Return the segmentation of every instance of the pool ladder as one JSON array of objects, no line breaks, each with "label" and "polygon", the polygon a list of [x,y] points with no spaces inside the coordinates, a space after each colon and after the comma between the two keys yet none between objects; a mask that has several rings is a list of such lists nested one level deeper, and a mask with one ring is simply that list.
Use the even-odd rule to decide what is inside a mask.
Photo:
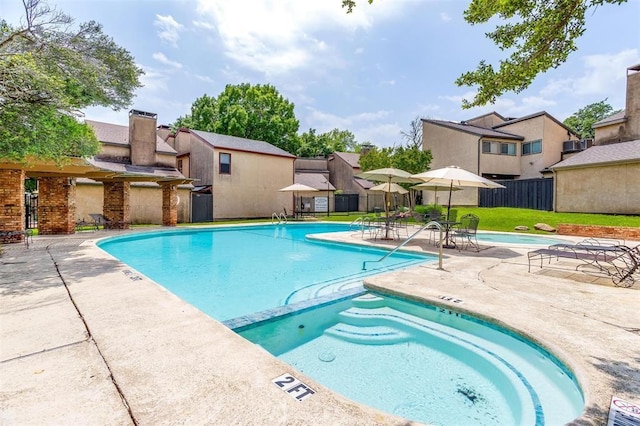
[{"label": "pool ladder", "polygon": [[421,227],[404,241],[382,257],[381,259],[375,260],[363,261],[362,270],[366,270],[366,264],[374,262],[380,262],[382,261],[397,251],[406,244],[410,241],[417,235],[421,232],[429,227],[435,226],[439,231],[439,239],[440,243],[438,244],[439,248],[439,265],[438,269],[442,270],[443,244],[443,226],[436,221],[430,221]]},{"label": "pool ladder", "polygon": [[282,223],[286,224],[287,222],[287,218],[285,213],[281,213],[279,214],[275,212],[272,214],[271,223],[273,224],[277,222],[277,224],[281,224]]}]

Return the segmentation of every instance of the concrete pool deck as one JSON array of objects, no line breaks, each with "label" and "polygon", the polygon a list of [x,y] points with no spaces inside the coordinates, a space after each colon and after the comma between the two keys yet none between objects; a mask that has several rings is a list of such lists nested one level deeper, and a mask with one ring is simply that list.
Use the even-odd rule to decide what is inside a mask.
[{"label": "concrete pool deck", "polygon": [[[5,245],[0,266],[0,424],[215,424],[409,424],[406,420],[363,406],[335,393],[288,366],[97,248],[94,240],[123,232],[97,232],[67,236],[35,237],[30,249],[21,244]],[[615,288],[607,278],[574,270],[575,263],[561,261],[527,272],[527,247],[483,246],[480,253],[445,250],[444,271],[435,262],[368,278],[365,285],[379,291],[404,295],[436,305],[489,318],[521,332],[553,352],[574,371],[583,388],[586,402],[584,414],[573,424],[588,425],[605,424],[612,395],[638,404],[640,393],[640,282],[631,288]],[[288,372],[315,390],[315,394],[301,402],[277,387],[272,381]],[[395,246],[398,242],[363,241],[359,233],[345,232],[323,237],[334,241]],[[420,237],[405,246],[410,250],[435,253]],[[461,299],[463,303],[446,302],[441,295]]]}]

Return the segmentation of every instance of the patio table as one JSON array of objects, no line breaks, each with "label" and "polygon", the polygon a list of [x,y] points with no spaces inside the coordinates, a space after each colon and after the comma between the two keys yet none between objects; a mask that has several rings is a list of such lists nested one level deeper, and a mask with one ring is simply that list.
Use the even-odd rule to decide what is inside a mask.
[{"label": "patio table", "polygon": [[[456,246],[455,242],[451,236],[450,238],[450,230],[455,226],[460,224],[462,222],[454,221],[437,221],[445,228],[445,237],[444,241],[443,248],[455,248]],[[438,242],[436,246],[440,243]]]}]

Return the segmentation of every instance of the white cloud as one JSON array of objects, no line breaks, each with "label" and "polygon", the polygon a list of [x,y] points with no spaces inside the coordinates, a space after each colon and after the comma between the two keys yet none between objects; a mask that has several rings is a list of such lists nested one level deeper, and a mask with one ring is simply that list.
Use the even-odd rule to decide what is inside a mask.
[{"label": "white cloud", "polygon": [[359,55],[364,53],[365,49],[362,47],[357,48],[354,52],[354,54]]},{"label": "white cloud", "polygon": [[216,82],[210,77],[208,76],[199,75],[198,74],[194,75],[194,77],[203,82],[212,84]]},{"label": "white cloud", "polygon": [[154,22],[154,26],[158,27],[159,29],[157,33],[159,38],[164,41],[168,43],[174,47],[177,47],[177,43],[180,38],[180,32],[184,30],[184,26],[176,21],[173,17],[169,15],[165,16],[161,15],[156,15],[156,19]]},{"label": "white cloud", "polygon": [[184,66],[180,63],[169,59],[163,53],[159,52],[152,54],[153,58],[157,61],[163,64],[179,69],[180,69]]},{"label": "white cloud", "polygon": [[609,54],[590,55],[583,58],[584,68],[582,75],[564,79],[553,80],[539,92],[544,96],[552,97],[568,93],[575,95],[600,95],[607,96],[618,93],[626,80],[626,68],[631,64],[635,64],[640,62],[640,53],[638,49],[626,49],[617,53]]},{"label": "white cloud", "polygon": [[[238,63],[252,70],[263,72],[268,75],[281,74],[294,70],[310,67],[322,60],[323,65],[340,66],[342,62],[337,56],[336,50],[320,34],[341,32],[348,33],[360,29],[369,29],[378,19],[387,19],[397,15],[398,11],[411,6],[408,2],[375,2],[371,5],[363,5],[356,8],[353,13],[347,15],[338,3],[324,0],[282,0],[278,1],[266,0],[198,0],[198,12],[209,17],[215,24],[224,47],[226,55]],[[322,58],[316,57],[320,51],[324,53]]]},{"label": "white cloud", "polygon": [[387,85],[394,86],[396,84],[395,80],[391,79],[392,80],[387,80],[381,81],[382,86],[383,85]]},{"label": "white cloud", "polygon": [[380,147],[390,146],[401,142],[400,131],[403,129],[396,123],[385,123],[380,121],[389,116],[391,112],[383,110],[372,112],[366,112],[345,116],[341,116],[308,107],[305,109],[310,112],[305,118],[305,122],[314,124],[306,127],[314,127],[320,134],[336,128],[343,129],[347,129],[353,132],[358,142],[363,142],[368,141]]},{"label": "white cloud", "polygon": [[195,27],[204,29],[209,30],[215,30],[216,26],[208,22],[200,21],[195,21],[195,20],[191,22]]},{"label": "white cloud", "polygon": [[450,22],[452,19],[450,15],[445,12],[442,12],[440,15],[440,19],[444,22]]},{"label": "white cloud", "polygon": [[143,86],[137,94],[140,95],[140,92],[168,92],[168,83],[169,79],[168,75],[160,71],[150,67],[140,66],[144,70],[145,74],[141,76],[140,81]]}]

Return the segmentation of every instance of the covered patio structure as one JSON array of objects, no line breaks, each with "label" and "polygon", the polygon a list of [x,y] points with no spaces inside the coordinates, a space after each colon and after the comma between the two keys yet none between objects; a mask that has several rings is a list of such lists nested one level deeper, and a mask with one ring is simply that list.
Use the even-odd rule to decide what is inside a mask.
[{"label": "covered patio structure", "polygon": [[25,237],[25,208],[24,204],[25,178],[34,178],[38,180],[39,193],[37,230],[40,235],[73,234],[76,228],[76,178],[89,178],[103,183],[103,204],[102,215],[110,220],[106,226],[118,229],[128,229],[130,221],[130,182],[154,182],[162,186],[162,225],[174,227],[177,223],[177,185],[192,182],[174,168],[151,166],[139,166],[82,158],[70,158],[61,165],[53,162],[34,161],[25,163],[0,162],[0,243],[21,242]]}]

